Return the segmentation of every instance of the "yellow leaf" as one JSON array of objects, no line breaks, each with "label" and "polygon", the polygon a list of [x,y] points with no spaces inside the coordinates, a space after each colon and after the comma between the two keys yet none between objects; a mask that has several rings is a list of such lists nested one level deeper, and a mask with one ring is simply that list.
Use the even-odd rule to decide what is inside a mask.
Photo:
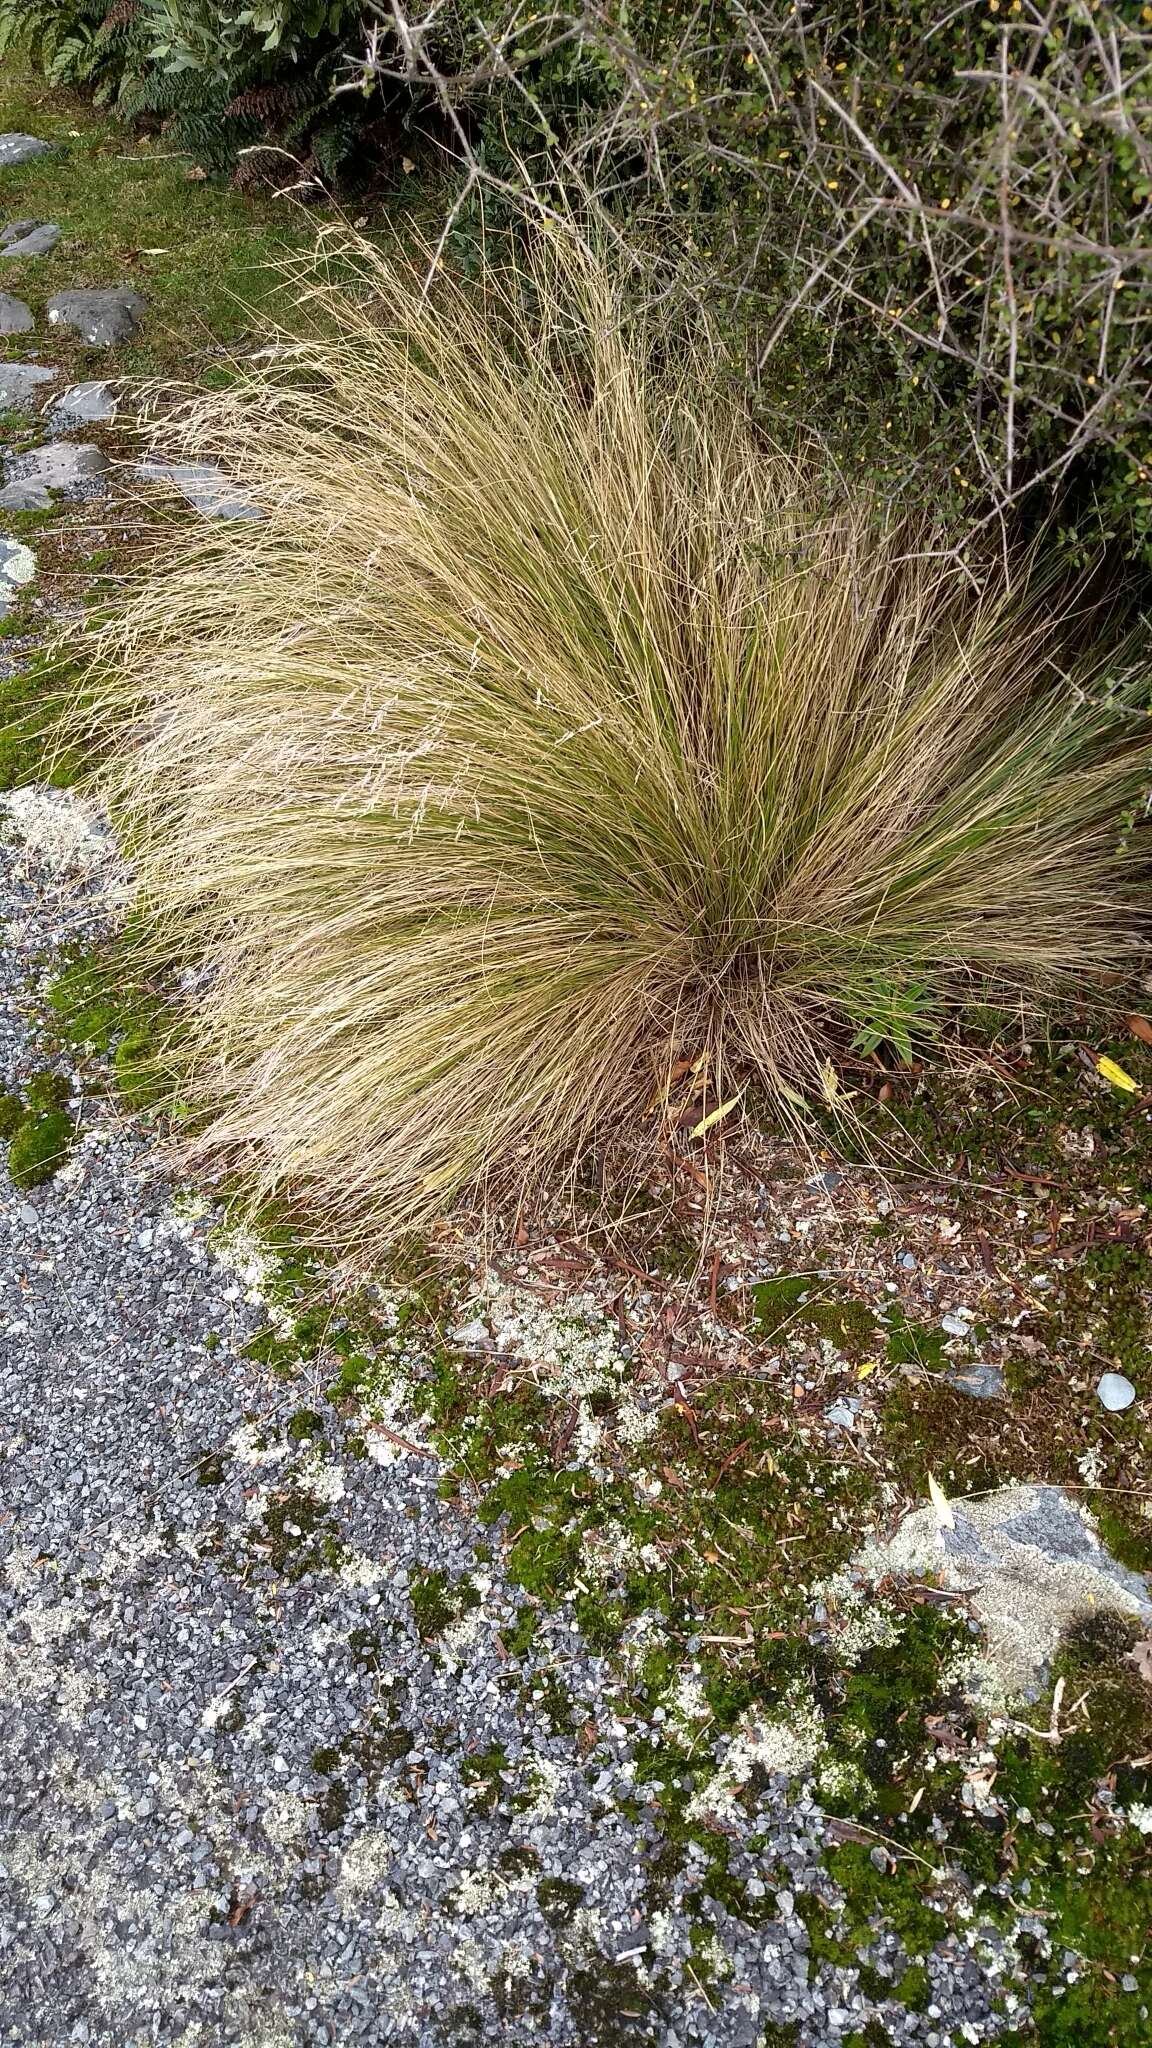
[{"label": "yellow leaf", "polygon": [[784,1099],[795,1107],[807,1113],[811,1107],[805,1097],[798,1091],[781,1079],[777,1079],[776,1084],[777,1091]]},{"label": "yellow leaf", "polygon": [[741,1101],[744,1089],[704,1117],[692,1128],[691,1137],[696,1138],[701,1136],[727,1116]]},{"label": "yellow leaf", "polygon": [[953,1529],[955,1525],[951,1506],[936,1478],[929,1473],[927,1481],[929,1495],[934,1508],[939,1526],[943,1529]]},{"label": "yellow leaf", "polygon": [[834,1105],[838,1099],[840,1092],[837,1073],[830,1059],[824,1061],[821,1071],[821,1086],[824,1099],[829,1106]]},{"label": "yellow leaf", "polygon": [[860,1366],[857,1373],[857,1378],[862,1381],[873,1373],[877,1368],[877,1361],[869,1361]]},{"label": "yellow leaf", "polygon": [[1097,1071],[1114,1086],[1127,1092],[1139,1092],[1139,1083],[1114,1061],[1106,1056],[1101,1056],[1096,1063]]}]

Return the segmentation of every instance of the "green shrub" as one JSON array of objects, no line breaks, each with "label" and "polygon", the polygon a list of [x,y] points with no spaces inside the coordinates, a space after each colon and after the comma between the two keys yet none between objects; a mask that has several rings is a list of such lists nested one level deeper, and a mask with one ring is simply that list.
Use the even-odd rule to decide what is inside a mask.
[{"label": "green shrub", "polygon": [[420,278],[363,249],[361,291],[303,281],[321,327],[197,403],[165,434],[188,454],[223,461],[268,516],[192,527],[99,641],[98,738],[108,742],[109,783],[167,962],[211,962],[188,997],[190,1088],[214,1112],[206,1141],[245,1162],[265,1188],[296,1181],[345,1229],[392,1230],[488,1177],[506,1185],[545,1176],[598,1131],[634,1132],[727,1111],[754,1074],[786,1111],[835,1093],[835,1062],[860,1031],[930,1048],[948,1012],[997,984],[1034,993],[1125,966],[1146,927],[1146,829],[1122,825],[1150,781],[1146,669],[1079,592],[1074,603],[1032,564],[974,582],[926,536],[765,445],[742,413],[712,396],[709,356],[626,325],[601,267],[555,239],[530,275],[422,292]]},{"label": "green shrub", "polygon": [[606,0],[590,7],[568,0],[527,13],[511,0],[454,1],[416,39],[417,61],[454,103],[470,104],[480,140],[460,135],[488,215],[498,199],[574,200],[608,212],[645,258],[726,306],[773,425],[784,411],[836,435],[838,457],[902,483],[921,479],[934,502],[988,521],[1035,490],[1028,512],[1047,513],[1057,490],[1065,494],[1069,544],[1083,552],[1109,537],[1152,562],[1152,92],[1152,15],[1141,0],[1073,0],[1057,10],[1036,1],[839,0],[767,10],[736,0]]}]

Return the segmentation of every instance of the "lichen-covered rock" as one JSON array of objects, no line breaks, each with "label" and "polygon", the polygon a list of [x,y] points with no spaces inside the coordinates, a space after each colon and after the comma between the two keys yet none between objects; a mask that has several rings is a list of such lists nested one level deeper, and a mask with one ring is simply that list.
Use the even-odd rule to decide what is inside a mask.
[{"label": "lichen-covered rock", "polygon": [[25,545],[0,535],[0,619],[6,615],[16,591],[31,581],[35,575],[36,561],[32,550]]},{"label": "lichen-covered rock", "polygon": [[965,1594],[985,1638],[963,1677],[968,1690],[988,1706],[1036,1696],[1063,1632],[1075,1619],[1104,1610],[1152,1621],[1152,1593],[1146,1580],[1114,1559],[1099,1539],[1090,1515],[1056,1485],[1025,1485],[1002,1488],[989,1495],[911,1511],[888,1541],[870,1543],[854,1560],[855,1571],[866,1580],[930,1578],[946,1589]]}]

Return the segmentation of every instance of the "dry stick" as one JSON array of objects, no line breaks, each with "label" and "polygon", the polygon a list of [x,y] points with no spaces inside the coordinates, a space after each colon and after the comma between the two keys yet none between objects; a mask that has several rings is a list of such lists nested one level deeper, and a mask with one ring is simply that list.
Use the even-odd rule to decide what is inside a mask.
[{"label": "dry stick", "polygon": [[1007,51],[1007,30],[1001,30],[1001,135],[999,195],[1002,247],[1002,264],[1009,320],[1009,349],[1005,415],[1005,490],[1010,497],[1014,485],[1016,378],[1019,338],[1019,324],[1009,231],[1009,157],[1011,133],[1008,92]]}]

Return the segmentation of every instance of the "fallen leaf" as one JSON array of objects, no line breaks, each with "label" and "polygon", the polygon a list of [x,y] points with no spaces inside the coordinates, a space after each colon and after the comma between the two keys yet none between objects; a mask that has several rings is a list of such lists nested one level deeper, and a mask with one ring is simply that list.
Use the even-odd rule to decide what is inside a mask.
[{"label": "fallen leaf", "polygon": [[711,1128],[724,1119],[740,1103],[744,1091],[742,1089],[737,1095],[733,1096],[703,1117],[693,1128],[690,1134],[692,1138],[701,1137]]},{"label": "fallen leaf", "polygon": [[865,1379],[873,1373],[877,1368],[877,1361],[873,1360],[865,1363],[858,1368],[857,1375],[857,1379],[861,1381]]},{"label": "fallen leaf", "polygon": [[838,1077],[834,1066],[831,1060],[825,1060],[821,1069],[821,1088],[825,1103],[830,1106],[834,1105],[839,1098],[840,1092]]},{"label": "fallen leaf", "polygon": [[1121,1090],[1134,1093],[1139,1091],[1139,1083],[1135,1080],[1117,1063],[1107,1056],[1101,1056],[1096,1061],[1096,1069],[1102,1077]]},{"label": "fallen leaf", "polygon": [[938,1525],[943,1529],[954,1529],[955,1525],[952,1509],[945,1493],[933,1475],[929,1474],[927,1480],[928,1493],[936,1514]]},{"label": "fallen leaf", "polygon": [[199,166],[191,166],[184,174],[186,180],[194,182],[203,181],[207,179],[208,175],[207,171]]},{"label": "fallen leaf", "polygon": [[1140,1014],[1131,1014],[1126,1017],[1126,1024],[1130,1033],[1146,1045],[1152,1045],[1152,1021]]}]

